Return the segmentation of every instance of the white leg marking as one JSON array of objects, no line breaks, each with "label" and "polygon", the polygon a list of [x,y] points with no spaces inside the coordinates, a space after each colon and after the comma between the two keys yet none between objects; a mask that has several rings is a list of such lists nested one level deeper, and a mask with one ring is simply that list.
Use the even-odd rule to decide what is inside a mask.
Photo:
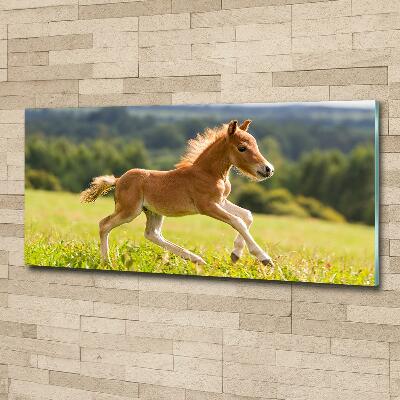
[{"label": "white leg marking", "polygon": [[[227,200],[222,206],[225,210],[234,215],[241,218],[246,225],[248,229],[249,229],[253,221],[252,213],[248,210],[240,207]],[[238,259],[242,256],[245,245],[245,241],[242,235],[238,233],[235,239],[234,244],[234,248],[232,252],[232,260],[234,261]]]},{"label": "white leg marking", "polygon": [[198,264],[206,264],[206,262],[199,256],[182,247],[175,244],[165,239],[162,235],[161,230],[164,216],[149,212],[146,212],[147,221],[146,226],[145,233],[145,237],[149,240],[163,248],[183,258],[191,261]]},{"label": "white leg marking", "polygon": [[129,215],[121,213],[115,213],[108,216],[103,219],[99,222],[100,243],[101,255],[101,262],[106,263],[110,261],[109,254],[109,246],[108,242],[109,234],[114,228],[123,224],[131,221],[138,216],[141,212],[141,208]]},{"label": "white leg marking", "polygon": [[208,204],[202,211],[202,213],[209,216],[220,220],[227,223],[237,230],[239,234],[243,237],[251,254],[257,257],[263,264],[267,264],[272,263],[271,257],[265,252],[262,249],[255,241],[249,231],[246,225],[242,219],[226,211],[220,204],[214,203],[212,204]]}]

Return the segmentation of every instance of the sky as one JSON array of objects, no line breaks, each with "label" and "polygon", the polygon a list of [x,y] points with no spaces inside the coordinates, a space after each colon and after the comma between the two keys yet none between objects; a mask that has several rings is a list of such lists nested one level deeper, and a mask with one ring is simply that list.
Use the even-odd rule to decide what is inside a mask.
[{"label": "sky", "polygon": [[299,102],[277,103],[255,103],[243,104],[243,106],[252,106],[252,107],[256,106],[265,107],[265,106],[272,107],[277,107],[299,105],[303,106],[336,107],[367,109],[373,109],[375,106],[375,100],[364,100],[360,101],[332,101],[310,102]]}]

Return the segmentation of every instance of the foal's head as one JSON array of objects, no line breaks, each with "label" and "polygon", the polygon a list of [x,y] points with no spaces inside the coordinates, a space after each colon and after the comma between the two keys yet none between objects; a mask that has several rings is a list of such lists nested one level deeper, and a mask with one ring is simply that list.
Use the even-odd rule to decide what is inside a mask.
[{"label": "foal's head", "polygon": [[274,172],[274,168],[272,164],[266,160],[260,152],[255,138],[249,133],[247,131],[252,120],[245,120],[239,127],[238,121],[234,120],[229,123],[227,131],[227,137],[229,152],[229,157],[232,164],[246,175],[253,179],[260,181],[271,177]]}]

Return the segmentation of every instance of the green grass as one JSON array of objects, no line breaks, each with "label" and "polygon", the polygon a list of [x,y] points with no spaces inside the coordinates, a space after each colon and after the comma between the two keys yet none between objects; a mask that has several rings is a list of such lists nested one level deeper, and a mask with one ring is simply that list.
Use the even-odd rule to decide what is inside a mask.
[{"label": "green grass", "polygon": [[257,279],[367,285],[374,285],[374,227],[343,223],[334,223],[313,219],[259,215],[255,215],[251,232],[256,240],[273,257],[275,268],[265,267],[247,253],[236,264],[232,264],[229,257],[235,235],[232,228],[220,222],[204,216],[192,216],[180,218],[169,218],[165,220],[163,232],[165,237],[202,256],[208,264],[200,267],[181,259],[146,241],[143,236],[145,218],[143,214],[131,223],[114,229],[110,237],[112,267],[101,266],[99,254],[98,221],[114,211],[113,197],[101,198],[94,204],[80,204],[78,194],[26,190],[25,249],[25,262],[29,265],[36,265],[91,269],[105,269],[174,274],[231,277]]}]

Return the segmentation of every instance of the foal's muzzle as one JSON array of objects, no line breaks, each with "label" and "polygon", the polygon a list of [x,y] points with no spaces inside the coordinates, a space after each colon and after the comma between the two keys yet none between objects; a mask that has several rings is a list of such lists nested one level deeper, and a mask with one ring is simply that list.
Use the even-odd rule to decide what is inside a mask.
[{"label": "foal's muzzle", "polygon": [[258,169],[256,174],[265,179],[266,178],[271,178],[274,173],[274,167],[270,164],[266,164]]}]

